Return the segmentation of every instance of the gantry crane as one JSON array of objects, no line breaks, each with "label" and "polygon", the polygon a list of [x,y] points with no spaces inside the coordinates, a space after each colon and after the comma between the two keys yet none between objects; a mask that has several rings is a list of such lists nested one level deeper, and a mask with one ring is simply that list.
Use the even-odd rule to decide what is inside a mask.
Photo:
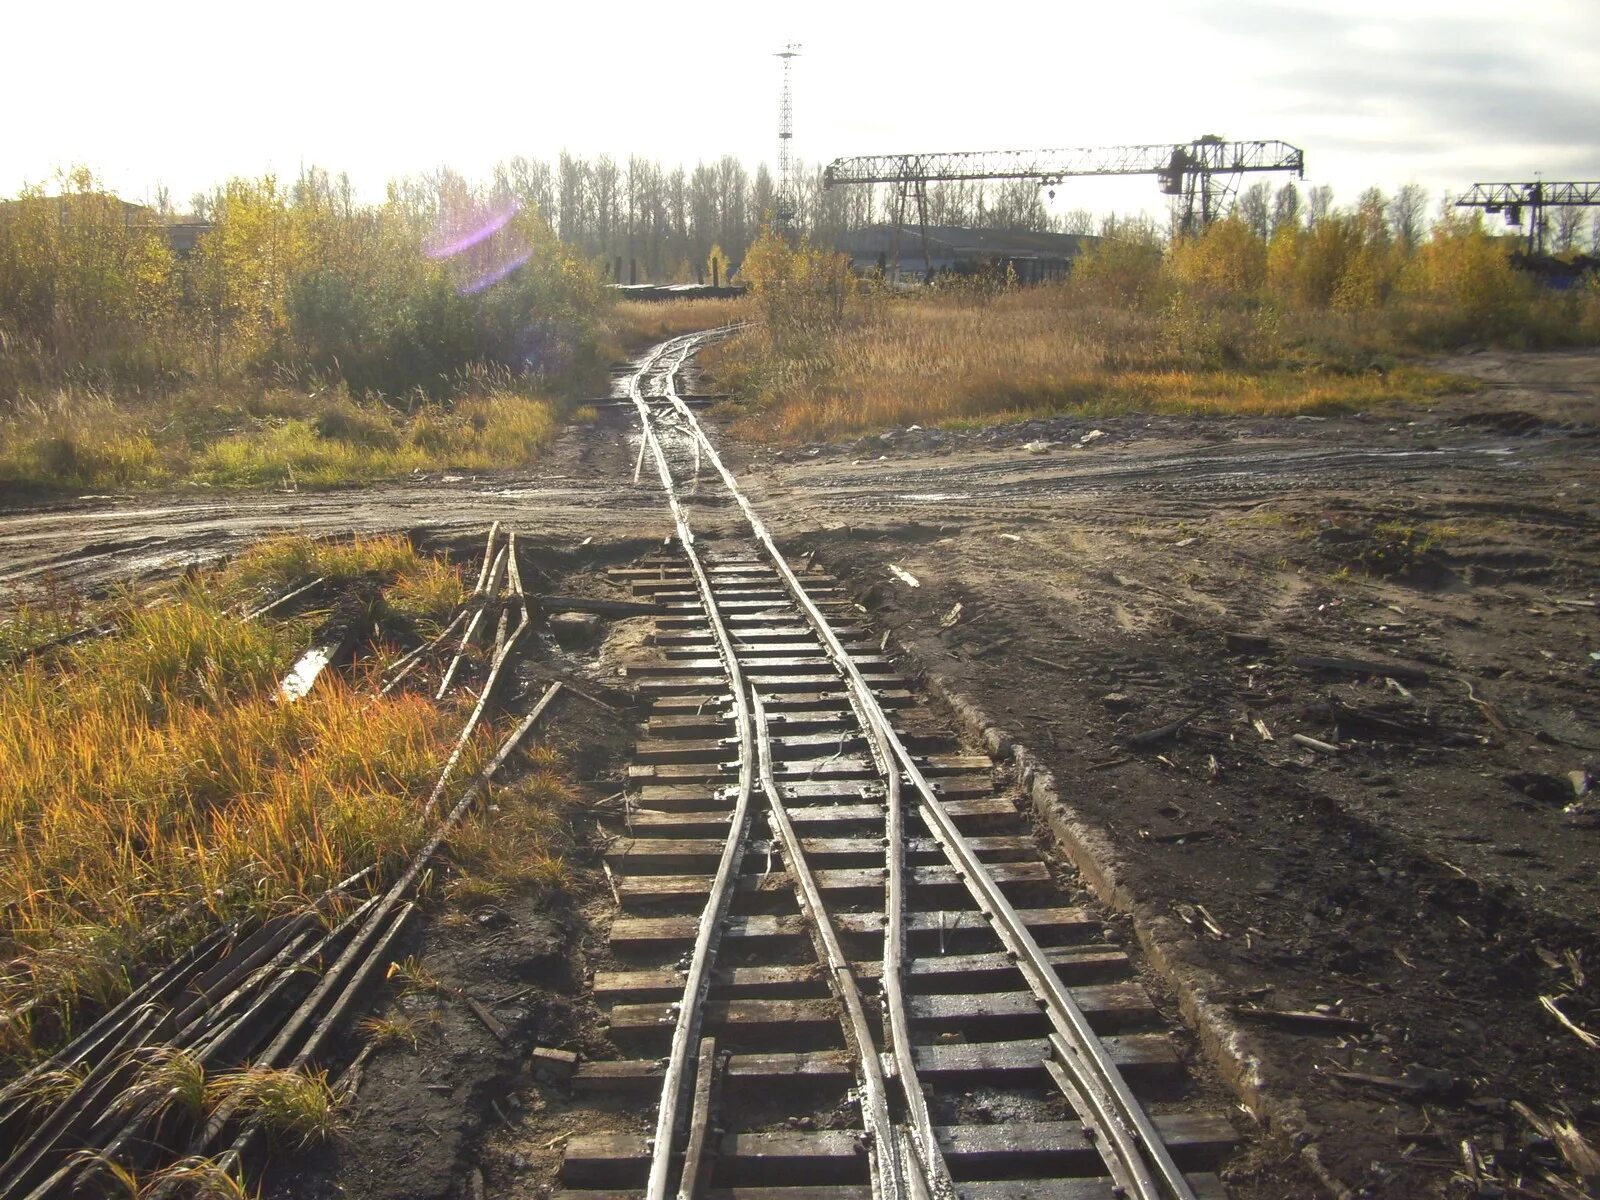
[{"label": "gantry crane", "polygon": [[1600,181],[1578,182],[1550,182],[1540,180],[1532,182],[1477,183],[1454,202],[1456,207],[1481,208],[1489,214],[1504,212],[1506,225],[1520,226],[1526,209],[1528,250],[1530,254],[1542,254],[1544,250],[1545,209],[1552,207],[1600,207]]},{"label": "gantry crane", "polygon": [[950,181],[1027,179],[1052,189],[1069,177],[1155,175],[1163,192],[1183,199],[1181,226],[1186,232],[1202,228],[1221,215],[1227,198],[1237,189],[1239,176],[1246,172],[1291,171],[1304,178],[1304,151],[1281,141],[1226,141],[1213,135],[1184,144],[1158,144],[1017,151],[990,151],[876,155],[836,159],[824,169],[824,188],[849,184],[890,184],[898,186],[894,240],[895,257],[907,196],[914,195],[923,232],[924,260],[928,258],[926,231],[926,188],[930,182]]}]

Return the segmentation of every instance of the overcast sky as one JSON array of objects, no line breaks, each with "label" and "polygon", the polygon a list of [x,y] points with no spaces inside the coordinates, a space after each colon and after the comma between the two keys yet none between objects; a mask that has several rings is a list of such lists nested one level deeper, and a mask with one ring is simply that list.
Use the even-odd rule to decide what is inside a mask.
[{"label": "overcast sky", "polygon": [[[1419,182],[1436,194],[1495,179],[1600,179],[1600,2],[1544,0],[1526,7],[1503,0],[1270,0],[1020,4],[730,3],[527,3],[288,0],[251,5],[173,0],[157,6],[82,0],[71,4],[8,4],[0,69],[0,194],[49,178],[58,166],[84,162],[128,199],[147,199],[164,182],[178,201],[233,174],[296,173],[304,163],[348,171],[364,195],[379,196],[388,177],[448,165],[476,178],[513,155],[553,158],[563,147],[586,155],[639,153],[674,164],[733,153],[751,163],[774,160],[779,48],[789,40],[804,45],[795,67],[795,153],[810,163],[856,153],[1187,141],[1202,134],[1285,140],[1307,151],[1307,184],[1330,183],[1345,202],[1366,186]],[[1068,180],[1053,208],[1159,208],[1153,180]]]}]

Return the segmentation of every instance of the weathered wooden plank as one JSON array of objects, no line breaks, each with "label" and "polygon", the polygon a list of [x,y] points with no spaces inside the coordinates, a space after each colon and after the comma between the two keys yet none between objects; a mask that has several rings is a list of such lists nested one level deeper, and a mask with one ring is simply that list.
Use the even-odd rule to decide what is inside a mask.
[{"label": "weathered wooden plank", "polygon": [[[964,1173],[1098,1176],[1102,1168],[1099,1153],[1078,1122],[1006,1122],[991,1125],[935,1126],[935,1135],[952,1170]],[[785,1130],[726,1134],[720,1140],[711,1182],[715,1186],[762,1185],[780,1176],[796,1185],[865,1182],[866,1160],[858,1133],[846,1130]],[[563,1183],[587,1185],[629,1185],[642,1182],[650,1161],[644,1134],[602,1133],[579,1135],[568,1142],[562,1170]],[[1230,1124],[1219,1116],[1170,1113],[1152,1118],[1154,1128],[1182,1170],[1214,1168],[1238,1142]]]},{"label": "weathered wooden plank", "polygon": [[[865,754],[847,753],[839,756],[792,760],[775,764],[774,775],[779,784],[793,780],[877,778],[880,772]],[[711,763],[638,763],[630,765],[627,775],[630,781],[684,782],[714,780],[724,775],[727,764]],[[920,756],[919,766],[925,775],[931,777],[970,773],[991,773],[995,767],[987,755],[948,754],[940,753]],[[734,774],[737,770],[736,756],[729,759]]]},{"label": "weathered wooden plank", "polygon": [[[741,659],[746,674],[761,678],[770,674],[798,674],[807,672],[836,673],[836,667],[832,660],[818,653],[815,645],[803,648],[809,652],[795,656]],[[721,658],[713,657],[631,662],[625,665],[626,672],[631,678],[648,679],[686,677],[718,674],[722,668]],[[891,658],[875,653],[854,657],[857,667],[865,673],[874,668],[884,669],[893,664]]]},{"label": "weathered wooden plank", "polygon": [[[793,612],[793,606],[785,595],[768,598],[718,600],[718,611],[731,615],[760,616],[764,619],[787,608]],[[825,613],[855,611],[854,605],[847,601],[838,599],[824,598],[815,602],[817,608]],[[700,601],[677,602],[670,600],[662,602],[670,615],[684,616],[700,610]]]},{"label": "weathered wooden plank", "polygon": [[[721,805],[716,793],[722,786],[734,783],[731,775],[727,780],[714,783],[643,784],[634,793],[634,802],[643,808],[667,811],[713,811]],[[819,801],[828,800],[853,801],[873,792],[875,780],[797,780],[783,783],[785,796],[794,800]],[[946,803],[957,798],[992,795],[993,787],[987,774],[968,774],[930,780],[934,792]]]},{"label": "weathered wooden plank", "polygon": [[[763,996],[771,998],[821,998],[829,995],[823,967],[814,962],[796,965],[720,967],[712,973],[711,994],[718,999],[730,999],[748,996]],[[683,975],[677,967],[655,967],[635,970],[597,971],[591,988],[597,999],[609,1002],[628,1000],[640,1002],[681,997],[683,989]]]},{"label": "weathered wooden plank", "polygon": [[[1023,1086],[1048,1080],[1044,1064],[1052,1052],[1043,1038],[1015,1041],[916,1045],[913,1051],[919,1075],[932,1082],[953,1085],[969,1085],[987,1082]],[[854,1083],[849,1057],[844,1051],[803,1051],[786,1053],[732,1055],[726,1077],[729,1086],[744,1086],[763,1091],[788,1082],[827,1087],[848,1087]],[[1162,1034],[1136,1034],[1102,1039],[1108,1055],[1132,1088],[1144,1096],[1170,1088],[1183,1079],[1183,1067],[1169,1038]],[[659,1058],[583,1062],[574,1077],[575,1091],[601,1093],[660,1090],[661,1073]]]},{"label": "weathered wooden plank", "polygon": [[[1046,1036],[1050,1025],[1031,992],[1000,992],[996,993],[916,995],[907,998],[907,1014],[922,1032],[960,1032],[970,1038]],[[839,1006],[831,999],[761,998],[708,1000],[705,1010],[706,1027],[748,1044],[749,1039],[765,1035],[796,1036],[836,1033],[840,1026]],[[1132,982],[1071,987],[1070,992],[1096,1033],[1128,1032],[1160,1019],[1143,988]],[[671,1038],[675,1013],[674,1001],[617,1003],[609,1013],[612,1036],[665,1044]]]},{"label": "weathered wooden plank", "polygon": [[[686,899],[702,899],[709,894],[711,875],[620,875],[615,880],[624,910],[633,911]],[[843,901],[869,899],[884,894],[885,867],[825,869],[813,872],[821,892]],[[908,884],[916,902],[964,904],[968,891],[951,866],[922,866],[910,868]],[[989,870],[1002,889],[1011,895],[1050,883],[1049,869],[1041,862],[992,863]],[[773,896],[788,898],[792,895],[792,879],[787,871],[779,867],[769,874],[741,877],[736,886],[736,895],[748,897]]]},{"label": "weathered wooden plank", "polygon": [[[662,917],[619,917],[612,923],[610,938],[613,949],[665,947],[694,940],[698,922],[697,916],[666,916]],[[800,915],[755,914],[729,917],[722,937],[729,941],[783,940],[804,937],[808,928]],[[1084,909],[1068,907],[1017,910],[1020,918],[1036,937],[1068,935],[1086,937],[1104,928],[1099,921]],[[957,941],[959,935],[987,931],[987,923],[975,912],[910,912],[904,921],[908,935]],[[835,913],[834,924],[843,936],[881,937],[885,920],[882,913]]]},{"label": "weathered wooden plank", "polygon": [[[733,639],[736,646],[742,649],[748,646],[799,641],[815,644],[815,634],[803,618],[793,617],[785,619],[776,619],[764,624],[749,624],[738,630]],[[658,629],[645,637],[646,643],[662,648],[703,648],[714,652],[716,638],[702,622],[700,628]],[[834,627],[835,634],[846,645],[856,641],[875,647],[879,644],[869,631],[859,626],[841,624]]]},{"label": "weathered wooden plank", "polygon": [[[737,739],[730,736],[696,739],[643,740],[636,744],[632,758],[635,762],[647,764],[689,764],[720,763],[737,753]],[[786,734],[771,738],[771,752],[775,763],[813,758],[822,755],[866,748],[867,742],[864,735],[847,730],[832,733]]]},{"label": "weathered wooden plank", "polygon": [[[972,995],[948,994],[912,995],[905,1000],[908,1017],[924,1032],[959,1032],[980,1036],[1045,1036],[1050,1025],[1032,992],[1015,991]],[[1159,1015],[1141,984],[1124,982],[1073,987],[1069,991],[1097,1033],[1127,1032],[1159,1022]]]},{"label": "weathered wooden plank", "polygon": [[[690,574],[685,572],[662,577],[636,578],[629,581],[630,588],[636,595],[658,595],[662,593],[682,593],[695,594],[697,580]],[[715,589],[760,586],[772,589],[781,589],[781,584],[775,572],[755,572],[751,571],[708,573]]]},{"label": "weathered wooden plank", "polygon": [[[801,999],[710,1000],[704,1006],[705,1028],[741,1045],[772,1036],[799,1039],[821,1033],[837,1033],[840,1027],[839,1007],[831,998]],[[663,1046],[671,1040],[675,1019],[675,1004],[666,1002],[614,1004],[609,1014],[611,1036],[633,1046],[643,1043]]]},{"label": "weathered wooden plank", "polygon": [[[755,610],[737,610],[724,613],[724,623],[734,630],[746,627],[763,627],[780,623],[804,622],[805,618],[792,606],[786,607],[777,605]],[[673,611],[656,618],[657,631],[672,632],[686,630],[704,630],[705,617],[695,612]],[[820,606],[824,611],[833,610],[843,623],[859,621],[866,612],[859,605],[828,602]]]},{"label": "weathered wooden plank", "polygon": [[[712,868],[721,855],[724,840],[713,838],[619,838],[606,847],[605,858],[614,870],[637,874],[677,874]],[[875,838],[802,838],[802,847],[812,865],[868,866],[883,860],[882,840]],[[977,836],[966,839],[978,857],[986,862],[1037,860],[1038,852],[1030,838],[1016,836]],[[907,841],[907,861],[913,865],[945,862],[945,855],[930,838],[912,838]]]},{"label": "weathered wooden plank", "polygon": [[[787,589],[779,581],[750,577],[724,577],[711,580],[714,591],[720,605],[725,599],[764,599],[787,603],[791,598]],[[633,584],[636,594],[649,596],[658,601],[670,603],[678,599],[698,598],[698,590],[693,584],[680,581],[666,581],[659,583]],[[808,585],[807,592],[814,601],[823,598],[835,599],[846,595],[840,587],[819,585],[814,589]]]},{"label": "weathered wooden plank", "polygon": [[[905,968],[908,987],[916,993],[1006,991],[1016,988],[1020,975],[1013,961],[1003,953],[930,955],[913,959]],[[712,995],[724,999],[752,996],[783,997],[820,997],[826,994],[826,978],[815,962],[797,965],[719,968],[712,976]],[[1064,983],[1071,985],[1102,983],[1126,976],[1131,968],[1125,952],[1099,945],[1044,947],[1044,954]],[[672,999],[681,996],[684,979],[676,967],[654,967],[645,969],[596,972],[593,985],[595,997],[606,1000]],[[869,959],[855,963],[854,972],[861,981],[880,977],[881,960]]]},{"label": "weathered wooden plank", "polygon": [[[769,686],[771,681],[763,681],[763,703],[769,713],[807,712],[835,708],[848,698],[842,688],[813,687],[774,693]],[[697,693],[669,694],[651,698],[652,712],[657,715],[689,714],[721,711],[731,703],[731,698],[725,689],[725,681],[719,680],[716,687],[709,687]],[[880,684],[872,689],[881,706],[892,709],[904,708],[914,704],[916,697],[906,688]]]},{"label": "weathered wooden plank", "polygon": [[[680,558],[671,563],[656,565],[645,563],[632,566],[608,568],[605,573],[608,578],[624,582],[639,579],[653,579],[678,577],[685,578],[693,577],[684,559]],[[702,567],[710,576],[737,575],[773,570],[770,565],[758,559],[732,562],[703,562]]]},{"label": "weathered wooden plank", "polygon": [[[734,646],[742,663],[769,659],[816,657],[823,652],[817,639],[805,639],[797,634],[794,640],[746,644],[741,638]],[[692,661],[709,657],[715,653],[714,642],[695,645],[657,646],[667,661]],[[879,654],[881,650],[875,641],[845,642],[846,652],[858,659]]]},{"label": "weathered wooden plank", "polygon": [[[726,680],[720,674],[714,675],[639,679],[635,689],[652,699],[659,696],[696,696],[715,700],[725,694]],[[809,693],[825,690],[830,679],[838,679],[833,667],[806,671],[760,676],[761,693]],[[905,690],[906,680],[899,673],[866,671],[862,677],[869,687]],[[842,693],[836,689],[832,694],[835,698]]]},{"label": "weathered wooden plank", "polygon": [[[644,737],[636,746],[634,758],[638,761],[698,761],[726,759],[737,744],[732,723],[713,713],[709,718],[690,715],[649,718]],[[858,749],[861,741],[852,716],[832,714],[815,720],[799,719],[772,725],[777,757],[797,757],[807,750],[830,752],[840,749]],[[905,747],[918,756],[960,753],[961,745],[952,732],[927,720],[915,720],[895,729]]]},{"label": "weathered wooden plank", "polygon": [[[718,711],[699,714],[675,713],[650,716],[644,725],[647,736],[656,739],[708,739],[729,737],[734,729],[732,716]],[[768,723],[773,736],[784,737],[812,734],[825,734],[853,726],[858,718],[842,702],[829,709],[784,713],[768,713]],[[953,739],[955,735],[948,727],[941,725],[924,710],[917,709],[901,715],[893,726],[902,739],[934,738]]]},{"label": "weathered wooden plank", "polygon": [[[628,828],[634,837],[661,836],[693,837],[725,835],[733,802],[712,797],[713,810],[696,812],[636,809],[631,815]],[[885,816],[882,802],[795,805],[788,813],[796,829],[825,831],[840,827],[881,824]],[[965,829],[984,822],[1019,817],[1015,806],[1005,797],[988,796],[974,799],[956,799],[945,802],[945,811]]]}]

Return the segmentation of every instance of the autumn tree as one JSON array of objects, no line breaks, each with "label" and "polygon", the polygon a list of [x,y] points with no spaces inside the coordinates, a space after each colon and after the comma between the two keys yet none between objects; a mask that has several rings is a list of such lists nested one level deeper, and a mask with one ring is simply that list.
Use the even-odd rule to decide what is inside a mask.
[{"label": "autumn tree", "polygon": [[1237,216],[1254,235],[1264,240],[1270,235],[1272,224],[1272,194],[1270,185],[1264,181],[1258,181],[1242,191],[1237,202]]},{"label": "autumn tree", "polygon": [[1420,184],[1408,183],[1399,189],[1389,207],[1389,219],[1394,238],[1406,253],[1412,252],[1421,240],[1425,229],[1426,220],[1427,192]]},{"label": "autumn tree", "polygon": [[1292,181],[1281,186],[1274,198],[1272,222],[1272,230],[1274,234],[1287,227],[1296,226],[1300,223],[1301,200],[1299,189]]}]

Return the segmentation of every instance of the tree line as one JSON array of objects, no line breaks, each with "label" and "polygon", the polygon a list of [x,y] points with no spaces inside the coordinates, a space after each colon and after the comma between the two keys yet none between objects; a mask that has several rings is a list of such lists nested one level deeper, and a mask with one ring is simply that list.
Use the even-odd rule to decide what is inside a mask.
[{"label": "tree line", "polygon": [[[518,156],[497,167],[486,186],[489,196],[538,208],[563,240],[621,282],[685,282],[709,275],[708,261],[715,251],[725,269],[739,266],[775,210],[778,184],[764,162],[751,171],[735,156],[673,168],[639,156],[587,158],[563,152],[555,163]],[[1154,218],[1097,213],[1087,207],[1051,212],[1042,189],[1029,180],[938,182],[926,188],[926,218],[929,224],[991,230],[1111,236],[1146,222],[1170,238],[1179,233],[1176,207],[1164,225]],[[890,185],[824,188],[822,166],[798,165],[793,198],[797,224],[816,246],[834,246],[850,232],[893,221],[901,202]],[[1333,187],[1257,181],[1242,189],[1231,204],[1231,212],[1262,239],[1291,224],[1309,229],[1336,210]],[[1376,213],[1399,244],[1413,249],[1450,210],[1448,197],[1433,203],[1426,188],[1411,182],[1388,194],[1376,187],[1361,192],[1354,207],[1370,217]],[[1600,248],[1600,212],[1585,231],[1586,209],[1552,209],[1550,245],[1557,254]],[[394,185],[437,192],[448,179],[452,187],[466,187],[465,182],[447,173]],[[909,224],[919,219],[914,202],[906,201],[901,216]]]},{"label": "tree line", "polygon": [[450,391],[463,372],[491,365],[548,385],[573,378],[596,358],[604,299],[597,271],[577,250],[558,239],[537,209],[494,203],[491,195],[452,176],[393,185],[383,203],[360,203],[347,179],[309,170],[287,186],[272,177],[235,179],[196,201],[196,215],[210,224],[186,254],[176,250],[163,214],[127,204],[108,193],[89,171],[79,169],[0,205],[0,404],[64,382],[159,391],[197,379],[341,380],[358,392],[437,395]]}]

